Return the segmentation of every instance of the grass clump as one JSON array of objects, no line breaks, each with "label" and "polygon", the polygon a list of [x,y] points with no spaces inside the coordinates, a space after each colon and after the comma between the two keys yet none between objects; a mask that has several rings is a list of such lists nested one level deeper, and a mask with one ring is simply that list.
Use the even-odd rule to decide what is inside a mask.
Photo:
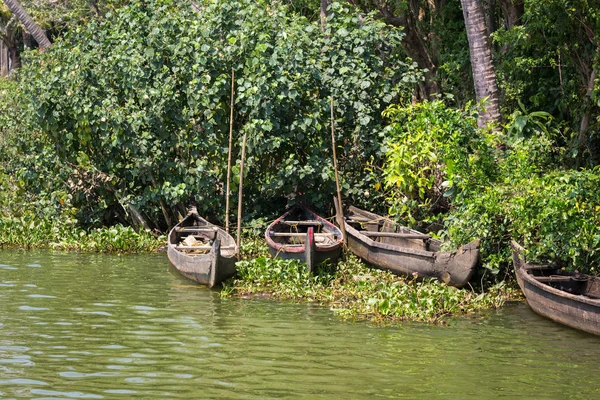
[{"label": "grass clump", "polygon": [[162,236],[157,236],[146,230],[136,232],[133,228],[120,225],[86,230],[76,226],[74,221],[58,221],[51,219],[41,219],[28,216],[0,218],[0,248],[19,248],[23,249],[40,248],[48,248],[56,250],[111,253],[129,253],[154,251],[165,244],[166,238]]},{"label": "grass clump", "polygon": [[225,283],[222,295],[228,297],[264,296],[295,301],[309,301],[328,306],[338,315],[345,319],[366,320],[375,322],[398,321],[415,321],[431,323],[443,323],[447,317],[467,314],[482,310],[501,307],[509,297],[513,296],[517,293],[502,283],[490,288],[486,293],[478,293],[472,290],[450,287],[436,280],[417,281],[413,278],[400,277],[385,271],[370,269],[354,255],[348,255],[334,268],[327,265],[321,265],[313,276],[308,273],[304,264],[294,260],[273,259],[263,255],[257,258],[238,262],[236,278]]}]

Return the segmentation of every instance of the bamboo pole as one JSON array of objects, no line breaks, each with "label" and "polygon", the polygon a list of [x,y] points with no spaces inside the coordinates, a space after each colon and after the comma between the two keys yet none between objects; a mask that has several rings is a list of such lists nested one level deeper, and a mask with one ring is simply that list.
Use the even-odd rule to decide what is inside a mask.
[{"label": "bamboo pole", "polygon": [[247,132],[245,132],[243,138],[242,151],[240,168],[239,183],[238,204],[237,227],[237,238],[236,242],[238,250],[239,251],[241,243],[241,231],[242,209],[243,187],[243,182],[244,166],[246,146],[247,136]]},{"label": "bamboo pole", "polygon": [[230,185],[231,166],[232,152],[232,136],[233,126],[234,104],[234,69],[232,66],[231,77],[231,92],[230,115],[229,137],[228,154],[227,181],[226,186],[226,200],[225,223],[225,229],[228,234],[229,232],[229,207]]},{"label": "bamboo pole", "polygon": [[333,158],[334,168],[336,183],[337,195],[337,199],[339,206],[339,217],[340,217],[338,222],[344,238],[344,244],[346,240],[345,224],[343,212],[341,192],[339,180],[339,175],[338,171],[336,150],[335,133],[334,110],[334,98],[335,97],[331,96],[330,106],[331,114],[331,128],[332,142]]}]

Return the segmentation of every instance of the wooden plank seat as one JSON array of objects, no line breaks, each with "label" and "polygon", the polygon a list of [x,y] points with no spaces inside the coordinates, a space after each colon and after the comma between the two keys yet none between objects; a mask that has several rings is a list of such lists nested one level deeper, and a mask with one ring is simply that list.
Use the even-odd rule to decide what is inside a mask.
[{"label": "wooden plank seat", "polygon": [[350,218],[349,216],[347,220],[348,222],[363,223],[367,222],[372,223],[380,223],[380,221],[378,220],[372,220],[368,218],[364,217],[356,216],[351,216]]},{"label": "wooden plank seat", "polygon": [[[212,245],[195,246],[177,245],[176,248],[178,250],[208,250],[212,249]],[[236,246],[224,246],[219,249],[223,250],[234,250]]]},{"label": "wooden plank seat", "polygon": [[287,225],[309,226],[320,226],[323,224],[319,221],[315,220],[294,221],[288,220],[284,220],[286,221],[280,221],[280,223]]},{"label": "wooden plank seat", "polygon": [[408,239],[421,239],[425,240],[427,239],[431,239],[431,236],[427,234],[411,233],[384,232],[359,231],[360,233],[366,236],[371,237],[388,237]]},{"label": "wooden plank seat", "polygon": [[381,226],[385,224],[385,221],[369,220],[364,219],[366,220],[361,219],[361,220],[350,219],[346,219],[346,222],[349,223],[360,224],[361,226],[368,225],[376,225]]},{"label": "wooden plank seat", "polygon": [[546,270],[550,271],[557,270],[560,268],[558,266],[551,264],[543,264],[537,265],[529,264],[525,264],[524,266],[526,270]]},{"label": "wooden plank seat", "polygon": [[189,233],[197,233],[210,232],[214,232],[218,231],[218,227],[212,226],[207,226],[205,227],[186,227],[182,228],[180,227],[175,229],[176,232]]},{"label": "wooden plank seat", "polygon": [[570,276],[554,275],[550,275],[552,276],[532,276],[535,280],[541,283],[560,282],[568,282],[572,281],[572,277]]},{"label": "wooden plank seat", "polygon": [[[268,234],[273,237],[302,237],[307,236],[307,233],[296,233],[276,232],[272,231]],[[315,238],[316,237],[332,237],[336,235],[333,233],[314,233]]]}]

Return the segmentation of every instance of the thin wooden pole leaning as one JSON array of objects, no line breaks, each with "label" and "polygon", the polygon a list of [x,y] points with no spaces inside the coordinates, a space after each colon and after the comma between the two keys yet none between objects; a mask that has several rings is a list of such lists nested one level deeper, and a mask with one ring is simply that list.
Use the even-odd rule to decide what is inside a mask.
[{"label": "thin wooden pole leaning", "polygon": [[242,210],[243,188],[243,184],[244,166],[246,146],[247,137],[247,133],[245,131],[243,138],[242,151],[240,168],[239,183],[238,204],[237,227],[237,238],[236,245],[237,243],[238,252],[240,251],[241,239],[241,230]]},{"label": "thin wooden pole leaning", "polygon": [[232,139],[234,107],[234,70],[232,67],[231,76],[231,95],[230,114],[229,135],[228,158],[227,176],[226,191],[226,199],[225,222],[225,229],[228,234],[229,232],[229,208],[230,186],[231,167],[232,153]]},{"label": "thin wooden pole leaning", "polygon": [[335,131],[334,108],[334,98],[335,97],[331,96],[330,106],[331,114],[331,128],[332,142],[333,158],[335,177],[336,181],[337,195],[337,199],[339,206],[339,210],[335,210],[340,213],[338,220],[339,225],[343,235],[344,246],[346,242],[346,237],[345,224],[343,212],[341,192],[340,186],[336,152]]}]

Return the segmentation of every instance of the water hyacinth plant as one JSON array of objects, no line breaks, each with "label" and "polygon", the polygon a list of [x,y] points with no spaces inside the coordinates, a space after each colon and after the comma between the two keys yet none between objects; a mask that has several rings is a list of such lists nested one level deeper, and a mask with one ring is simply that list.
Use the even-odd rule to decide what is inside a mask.
[{"label": "water hyacinth plant", "polygon": [[309,301],[328,306],[338,315],[345,319],[367,320],[375,322],[396,321],[417,321],[431,323],[443,323],[447,317],[471,313],[481,310],[500,307],[514,292],[502,283],[481,294],[467,289],[455,289],[435,280],[420,281],[413,277],[399,277],[389,272],[370,269],[355,256],[349,255],[334,268],[323,264],[313,276],[308,273],[304,264],[294,260],[271,259],[265,256],[238,262],[238,273],[236,278],[225,283],[222,295],[230,297],[264,296],[295,301]]}]

